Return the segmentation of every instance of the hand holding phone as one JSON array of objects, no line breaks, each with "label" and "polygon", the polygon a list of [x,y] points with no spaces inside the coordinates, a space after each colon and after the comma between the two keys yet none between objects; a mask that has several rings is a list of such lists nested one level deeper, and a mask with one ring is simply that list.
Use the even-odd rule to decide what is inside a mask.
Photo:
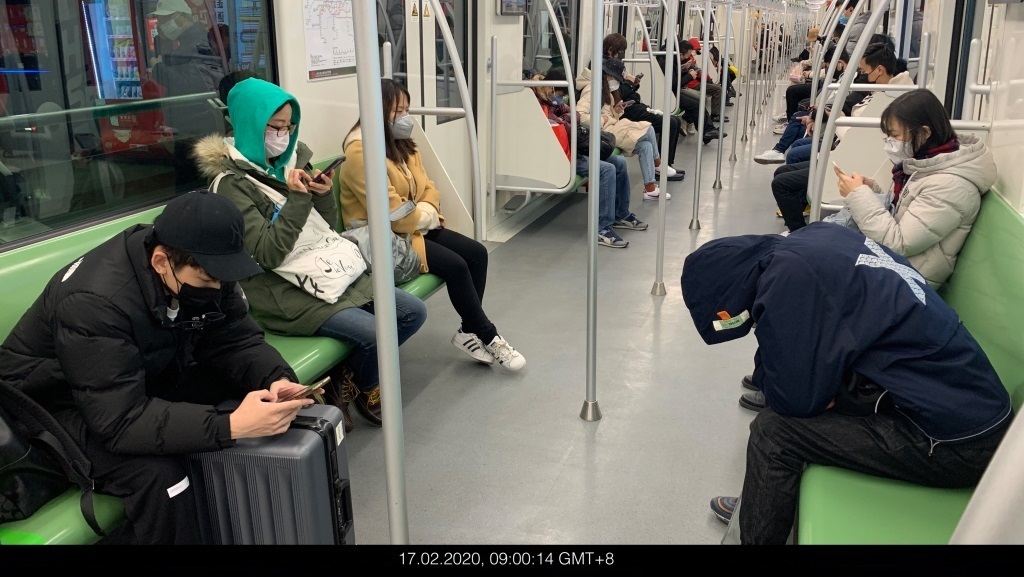
[{"label": "hand holding phone", "polygon": [[838,175],[847,176],[849,176],[846,172],[841,169],[835,161],[832,161],[833,166],[835,171]]},{"label": "hand holding phone", "polygon": [[282,402],[305,398],[324,388],[330,381],[330,377],[327,376],[288,395],[279,397],[277,402]]},{"label": "hand holding phone", "polygon": [[620,107],[624,109],[634,104],[635,104],[635,100],[629,100],[625,101],[621,101],[619,104]]},{"label": "hand holding phone", "polygon": [[323,184],[327,184],[329,182],[328,175],[332,174],[333,170],[339,166],[345,159],[345,157],[341,157],[332,162],[329,166],[324,169],[313,181]]}]

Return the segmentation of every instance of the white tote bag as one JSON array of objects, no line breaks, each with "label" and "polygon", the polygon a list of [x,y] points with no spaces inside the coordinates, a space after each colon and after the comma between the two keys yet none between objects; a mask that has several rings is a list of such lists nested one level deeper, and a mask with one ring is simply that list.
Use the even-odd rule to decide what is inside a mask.
[{"label": "white tote bag", "polygon": [[[294,285],[308,293],[330,304],[335,303],[345,291],[367,268],[358,246],[337,233],[316,210],[312,209],[291,251],[274,271]],[[266,195],[274,204],[278,212],[288,200],[283,195],[248,175],[243,176]],[[228,172],[219,174],[210,186],[214,194],[220,181]]]}]

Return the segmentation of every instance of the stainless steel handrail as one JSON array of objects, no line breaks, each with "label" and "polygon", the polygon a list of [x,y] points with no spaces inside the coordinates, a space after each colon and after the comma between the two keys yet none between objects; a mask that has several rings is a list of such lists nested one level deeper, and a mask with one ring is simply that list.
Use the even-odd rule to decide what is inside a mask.
[{"label": "stainless steel handrail", "polygon": [[[716,177],[712,189],[722,189],[721,175],[723,155],[725,150],[724,135],[726,104],[729,98],[728,91],[728,63],[732,22],[732,10],[733,4],[732,0],[727,0],[726,5],[726,23],[725,40],[719,58],[720,87],[721,89],[719,119],[722,130],[717,148],[716,171]],[[735,133],[732,140],[735,141]]]},{"label": "stainless steel handrail", "polygon": [[[663,296],[667,294],[664,278],[665,238],[666,233],[667,209],[668,171],[662,169],[660,177],[661,192],[658,201],[658,229],[657,244],[656,277],[651,292],[653,296]],[[666,80],[664,90],[664,95],[666,103],[672,99],[672,87],[669,81],[674,67],[678,65],[678,55],[670,54],[665,57],[665,68]],[[670,143],[668,136],[670,134],[671,120],[670,113],[662,112],[662,133],[660,157],[667,160]],[[675,0],[667,9],[666,30],[671,31],[676,27],[676,23],[679,3]],[[672,43],[666,42],[666,47],[670,47]]]},{"label": "stainless steel handrail", "polygon": [[[707,97],[707,76],[706,72],[708,61],[708,50],[701,50],[701,86],[699,106],[699,118],[698,135],[694,184],[693,207],[691,221],[689,225],[690,230],[700,230],[699,213],[699,202],[701,183],[702,158],[704,145],[703,140],[706,113]],[[704,18],[703,42],[707,42],[710,37],[710,21],[712,6],[712,0],[706,0]],[[724,118],[721,125],[724,131]],[[661,191],[662,196],[668,191]]]}]

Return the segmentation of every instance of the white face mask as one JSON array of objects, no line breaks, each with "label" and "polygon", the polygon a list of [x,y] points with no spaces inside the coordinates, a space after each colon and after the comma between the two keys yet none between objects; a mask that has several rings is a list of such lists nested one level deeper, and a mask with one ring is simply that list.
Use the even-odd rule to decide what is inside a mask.
[{"label": "white face mask", "polygon": [[609,88],[610,92],[614,92],[618,90],[620,88],[620,84],[619,82],[615,80],[611,80],[610,82],[609,80]]},{"label": "white face mask", "polygon": [[908,159],[913,158],[914,154],[909,143],[898,140],[890,135],[882,138],[884,143],[883,149],[887,155],[894,164],[900,164]]},{"label": "white face mask", "polygon": [[265,150],[268,158],[274,158],[279,156],[286,151],[290,143],[291,135],[286,133],[284,136],[279,136],[273,132],[267,132],[265,135]]},{"label": "white face mask", "polygon": [[159,26],[159,31],[161,35],[172,41],[177,39],[182,33],[183,29],[177,22],[175,17],[165,22]]},{"label": "white face mask", "polygon": [[409,114],[404,114],[397,117],[391,122],[391,129],[392,137],[399,140],[410,139],[412,136],[414,125],[414,121]]}]

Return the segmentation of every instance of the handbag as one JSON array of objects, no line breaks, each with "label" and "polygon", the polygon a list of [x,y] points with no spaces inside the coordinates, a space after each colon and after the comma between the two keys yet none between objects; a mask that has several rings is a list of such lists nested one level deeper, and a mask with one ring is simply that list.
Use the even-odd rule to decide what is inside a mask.
[{"label": "handbag", "polygon": [[789,71],[789,79],[791,83],[798,84],[803,84],[805,80],[803,73],[803,66],[799,63],[793,65]]},{"label": "handbag", "polygon": [[[577,154],[580,156],[590,156],[590,131],[589,127],[582,125],[577,125]],[[601,145],[600,156],[601,160],[607,160],[614,152],[616,145],[616,138],[614,134],[605,131],[601,131]]]},{"label": "handbag", "polygon": [[[394,268],[394,281],[397,286],[415,279],[420,273],[421,259],[413,247],[409,235],[401,235],[391,231],[392,249]],[[355,228],[351,228],[341,233],[342,237],[355,243],[358,247],[367,266],[367,272],[372,272],[372,265],[370,235],[369,226],[362,225]]]},{"label": "handbag", "polygon": [[[273,271],[307,293],[330,304],[335,303],[353,282],[367,270],[367,264],[356,244],[344,238],[328,224],[316,210],[311,210],[307,220],[288,255]],[[287,202],[287,198],[249,175],[243,176],[265,194],[275,207],[275,217]],[[217,175],[210,188],[214,194],[220,181],[228,172]],[[273,215],[270,220],[271,227],[274,220]]]}]

